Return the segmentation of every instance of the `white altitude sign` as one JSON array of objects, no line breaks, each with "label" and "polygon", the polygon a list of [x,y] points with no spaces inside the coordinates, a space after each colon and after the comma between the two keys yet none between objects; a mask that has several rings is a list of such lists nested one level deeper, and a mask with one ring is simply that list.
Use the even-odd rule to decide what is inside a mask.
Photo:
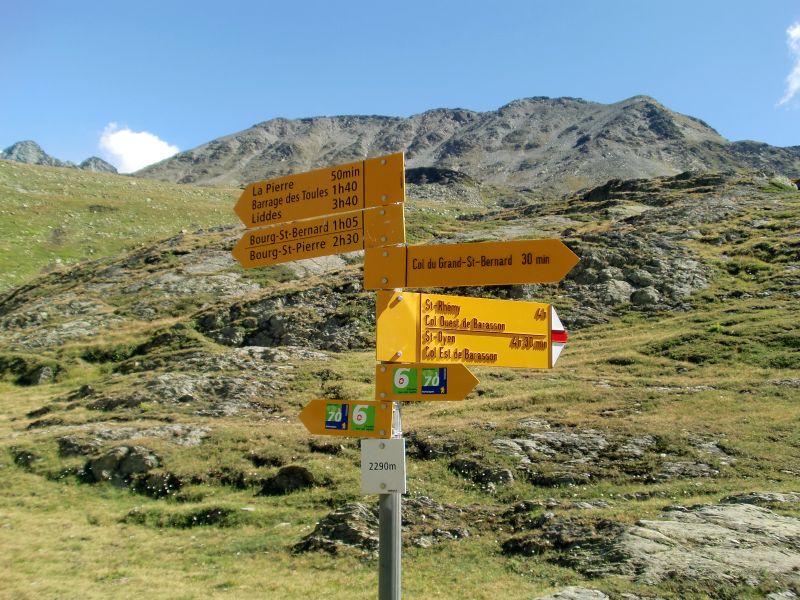
[{"label": "white altitude sign", "polygon": [[406,478],[405,439],[363,439],[361,445],[362,493],[369,494],[406,493]]}]

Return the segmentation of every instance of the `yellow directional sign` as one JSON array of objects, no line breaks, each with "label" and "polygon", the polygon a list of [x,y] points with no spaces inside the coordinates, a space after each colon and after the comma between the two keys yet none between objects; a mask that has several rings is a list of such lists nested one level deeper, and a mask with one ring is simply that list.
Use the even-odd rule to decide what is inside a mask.
[{"label": "yellow directional sign", "polygon": [[521,240],[435,245],[401,246],[368,250],[365,254],[364,275],[366,289],[386,289],[410,287],[448,287],[534,283],[551,283],[560,281],[579,261],[579,257],[558,239],[541,240]]},{"label": "yellow directional sign", "polygon": [[549,304],[454,296],[380,291],[378,297],[376,356],[378,361],[393,362],[458,363],[480,365],[531,368],[552,368],[566,342],[567,334],[553,307]]},{"label": "yellow directional sign", "polygon": [[364,438],[390,438],[392,433],[392,406],[390,402],[356,401],[350,401],[315,399],[305,406],[298,416],[311,434]]},{"label": "yellow directional sign", "polygon": [[249,184],[240,197],[234,210],[247,228],[261,227],[298,220],[403,202],[405,198],[404,155],[399,153]]},{"label": "yellow directional sign", "polygon": [[233,255],[245,269],[309,258],[349,252],[369,247],[402,244],[405,240],[403,204],[393,204],[385,206],[310,219],[264,228],[247,230],[233,249]]},{"label": "yellow directional sign", "polygon": [[389,399],[397,401],[454,401],[463,400],[475,387],[479,382],[466,366],[457,363],[449,364],[407,363],[403,364],[376,364],[376,399],[381,400]]}]

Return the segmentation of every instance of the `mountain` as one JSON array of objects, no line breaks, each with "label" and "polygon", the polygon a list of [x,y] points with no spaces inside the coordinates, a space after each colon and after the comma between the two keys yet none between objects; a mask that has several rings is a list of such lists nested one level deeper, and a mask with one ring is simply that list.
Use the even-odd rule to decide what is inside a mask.
[{"label": "mountain", "polygon": [[479,112],[462,109],[437,109],[406,118],[377,116],[345,116],[271,120],[182,153],[139,171],[136,175],[173,182],[212,185],[240,185],[257,180],[404,150],[408,167],[436,167],[458,171],[483,182],[512,186],[566,191],[601,184],[612,178],[626,179],[673,175],[685,171],[761,169],[800,174],[800,147],[778,148],[755,142],[730,142],[703,121],[671,111],[650,97],[638,96],[617,103],[603,104],[578,99],[537,97],[513,101],[495,111]]},{"label": "mountain", "polygon": [[67,166],[65,163],[47,154],[36,142],[29,140],[17,142],[0,152],[0,159],[24,163],[24,164],[54,166]]},{"label": "mountain", "polygon": [[111,173],[116,174],[117,170],[115,167],[106,161],[96,156],[93,156],[81,162],[78,166],[79,169],[93,172],[106,173]]},{"label": "mountain", "polygon": [[17,142],[0,152],[0,159],[18,162],[26,164],[37,165],[63,167],[71,167],[94,172],[113,173],[117,173],[116,167],[97,157],[91,157],[83,161],[77,166],[70,162],[65,162],[51,156],[44,151],[35,141],[26,140]]}]

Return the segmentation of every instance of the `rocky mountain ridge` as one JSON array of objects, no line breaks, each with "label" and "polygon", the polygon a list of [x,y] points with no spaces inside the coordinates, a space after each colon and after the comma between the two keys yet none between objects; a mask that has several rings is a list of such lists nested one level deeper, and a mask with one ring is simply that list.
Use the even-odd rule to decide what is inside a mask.
[{"label": "rocky mountain ridge", "polygon": [[765,169],[787,174],[800,173],[800,147],[778,148],[752,141],[730,142],[702,120],[674,112],[648,96],[638,96],[609,105],[579,99],[534,97],[514,101],[494,111],[480,112],[463,109],[436,109],[405,118],[381,116],[343,116],[269,120],[232,135],[219,138],[139,171],[138,176],[174,182],[208,185],[240,185],[253,181],[393,152],[405,151],[407,167],[434,167],[456,171],[482,182],[520,188],[534,188],[564,192],[601,184],[610,179],[675,175],[688,170]]},{"label": "rocky mountain ridge", "polygon": [[70,167],[93,172],[108,173],[117,173],[117,169],[109,163],[98,157],[94,156],[88,158],[77,165],[68,161],[62,161],[48,154],[35,142],[31,140],[17,142],[0,152],[0,159],[18,162],[26,164],[60,167]]}]

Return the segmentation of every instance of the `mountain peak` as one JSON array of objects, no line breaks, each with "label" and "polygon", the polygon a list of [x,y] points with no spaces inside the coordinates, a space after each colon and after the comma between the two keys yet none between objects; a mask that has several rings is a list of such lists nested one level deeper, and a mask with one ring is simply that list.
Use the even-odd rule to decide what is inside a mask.
[{"label": "mountain peak", "polygon": [[672,111],[650,96],[639,95],[608,105],[576,98],[531,97],[515,100],[495,110],[480,112],[462,108],[437,108],[407,117],[339,116],[309,119],[276,119],[208,143],[141,170],[136,175],[180,183],[208,185],[241,185],[249,182],[395,152],[405,152],[407,168],[433,168],[459,172],[477,181],[510,187],[529,188],[564,192],[601,184],[610,179],[625,179],[667,176],[694,170],[763,168],[765,161],[787,172],[800,172],[800,150],[770,147],[756,154],[745,152],[699,119]]},{"label": "mountain peak", "polygon": [[82,162],[77,167],[82,170],[94,172],[110,173],[117,174],[118,172],[116,168],[106,161],[93,155]]},{"label": "mountain peak", "polygon": [[64,166],[63,162],[51,156],[44,151],[39,144],[31,140],[17,141],[0,153],[0,159],[8,160],[35,165],[58,166]]},{"label": "mountain peak", "polygon": [[34,165],[76,168],[94,172],[117,173],[117,169],[112,165],[96,156],[88,158],[78,165],[68,161],[62,161],[46,153],[38,143],[32,140],[24,140],[17,142],[0,152],[0,159]]}]

